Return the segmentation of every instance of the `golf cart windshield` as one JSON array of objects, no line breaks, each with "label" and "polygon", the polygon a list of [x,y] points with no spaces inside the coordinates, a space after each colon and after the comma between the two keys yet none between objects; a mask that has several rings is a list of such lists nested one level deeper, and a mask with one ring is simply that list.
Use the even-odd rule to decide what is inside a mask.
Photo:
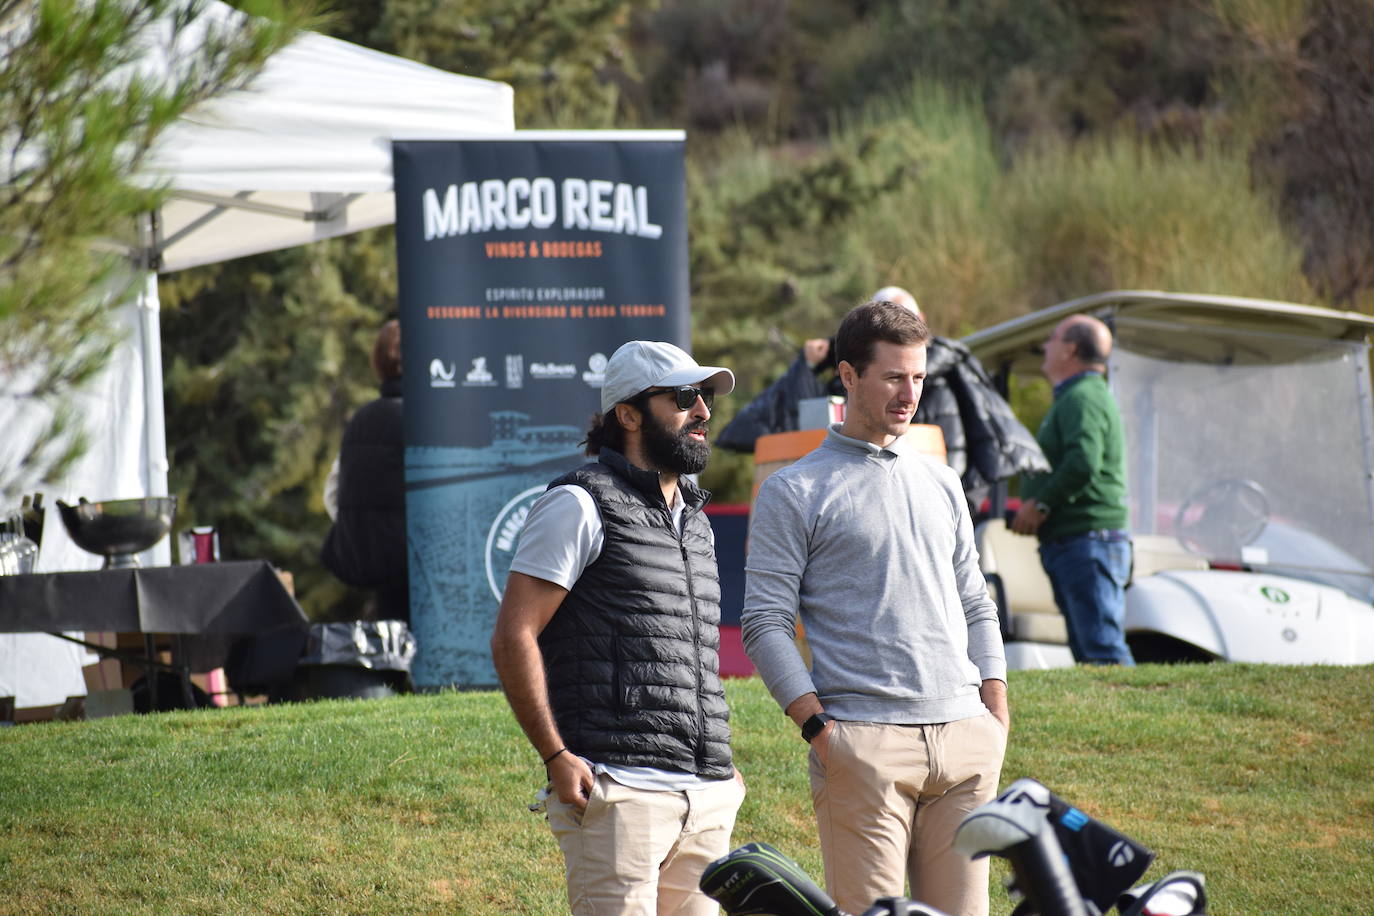
[{"label": "golf cart windshield", "polygon": [[1111,357],[1110,381],[1122,410],[1126,433],[1133,530],[1138,534],[1174,536],[1188,549],[1218,564],[1238,564],[1337,586],[1363,601],[1374,599],[1374,454],[1367,344],[1353,342],[1118,316],[1115,325],[1116,343]]}]

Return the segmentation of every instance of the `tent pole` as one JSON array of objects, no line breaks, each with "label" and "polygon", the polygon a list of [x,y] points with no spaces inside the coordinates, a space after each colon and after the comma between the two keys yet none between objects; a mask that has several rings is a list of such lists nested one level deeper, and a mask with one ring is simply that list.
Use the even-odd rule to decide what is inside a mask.
[{"label": "tent pole", "polygon": [[[160,342],[160,306],[156,271],[145,270],[137,299],[143,362],[144,404],[144,483],[146,496],[162,496],[168,493],[168,462],[166,450],[161,347]],[[154,565],[171,565],[170,538],[161,541],[147,552]]]},{"label": "tent pole", "polygon": [[[144,397],[143,442],[143,478],[145,496],[168,496],[168,463],[166,445],[160,326],[160,305],[157,270],[160,265],[162,244],[160,220],[157,211],[140,215],[136,222],[139,244],[135,266],[142,276],[136,299],[142,360]],[[171,565],[170,535],[142,554],[155,566]]]}]

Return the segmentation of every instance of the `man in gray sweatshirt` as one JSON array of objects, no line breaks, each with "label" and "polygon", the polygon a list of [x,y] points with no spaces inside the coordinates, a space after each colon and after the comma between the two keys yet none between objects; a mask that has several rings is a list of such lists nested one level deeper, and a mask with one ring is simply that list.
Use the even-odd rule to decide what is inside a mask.
[{"label": "man in gray sweatshirt", "polygon": [[[756,500],[751,527],[742,628],[745,649],[776,700],[810,743],[809,772],[828,890],[843,910],[862,913],[880,896],[901,896],[909,879],[911,897],[959,916],[982,916],[988,912],[988,860],[970,861],[951,847],[963,815],[995,797],[1009,729],[1005,661],[996,610],[979,568],[970,518],[957,474],[902,442],[923,389],[929,331],[920,317],[892,302],[872,301],[849,312],[836,335],[836,356],[849,399],[843,424],[832,427],[819,449],[765,479]],[[809,671],[795,642],[799,615],[813,662]]]}]

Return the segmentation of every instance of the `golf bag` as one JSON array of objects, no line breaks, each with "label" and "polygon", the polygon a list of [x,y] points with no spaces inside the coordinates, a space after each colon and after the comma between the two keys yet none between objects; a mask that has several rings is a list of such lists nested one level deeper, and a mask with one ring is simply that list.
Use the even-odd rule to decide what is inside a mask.
[{"label": "golf bag", "polygon": [[[974,856],[998,854],[1012,861],[1016,889],[1027,897],[1013,916],[1029,916],[1041,912],[1034,900],[1082,898],[1085,914],[1101,914],[1117,902],[1119,896],[1144,874],[1156,855],[1151,850],[1063,801],[1041,783],[1027,777],[1014,782],[997,799],[971,813],[960,826],[955,846]],[[1045,882],[1063,870],[1061,859],[1067,862],[1068,889],[1048,886],[1033,888],[1026,885]],[[1017,868],[1018,859],[1029,856],[1026,869]],[[1028,844],[1019,856],[1014,850],[1020,842]],[[1047,856],[1054,861],[1034,862],[1041,856]]]},{"label": "golf bag", "polygon": [[[1202,874],[1184,871],[1173,872],[1158,881],[1128,890],[1154,860],[1153,851],[1062,801],[1036,780],[1019,779],[993,801],[968,814],[956,832],[955,848],[974,858],[993,854],[1008,860],[1014,874],[1008,890],[1024,898],[1012,916],[1100,916],[1115,905],[1122,916],[1205,916],[1207,903]],[[748,843],[706,867],[699,887],[722,906],[728,916],[849,916],[791,860],[766,843]],[[879,898],[862,916],[945,916],[940,911],[906,898]]]}]

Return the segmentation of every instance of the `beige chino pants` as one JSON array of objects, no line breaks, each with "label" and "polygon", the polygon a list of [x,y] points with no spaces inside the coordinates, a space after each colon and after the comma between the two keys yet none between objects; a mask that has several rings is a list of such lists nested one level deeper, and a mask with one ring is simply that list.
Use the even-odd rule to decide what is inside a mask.
[{"label": "beige chino pants", "polygon": [[825,869],[826,889],[844,911],[863,913],[878,897],[903,896],[905,882],[910,881],[909,897],[957,916],[986,916],[988,909],[988,859],[972,860],[952,848],[956,829],[966,814],[995,797],[1008,735],[1004,728],[990,713],[948,723],[912,726],[836,721],[828,743],[828,765],[822,765],[814,748],[809,755],[810,781]]},{"label": "beige chino pants", "polygon": [[704,866],[727,853],[736,813],[744,797],[744,788],[734,779],[721,780],[707,788],[682,792],[648,791],[623,786],[604,774],[599,774],[584,813],[552,797],[547,800],[548,822],[565,858],[569,903],[575,916],[717,916],[719,906],[697,888]]}]

